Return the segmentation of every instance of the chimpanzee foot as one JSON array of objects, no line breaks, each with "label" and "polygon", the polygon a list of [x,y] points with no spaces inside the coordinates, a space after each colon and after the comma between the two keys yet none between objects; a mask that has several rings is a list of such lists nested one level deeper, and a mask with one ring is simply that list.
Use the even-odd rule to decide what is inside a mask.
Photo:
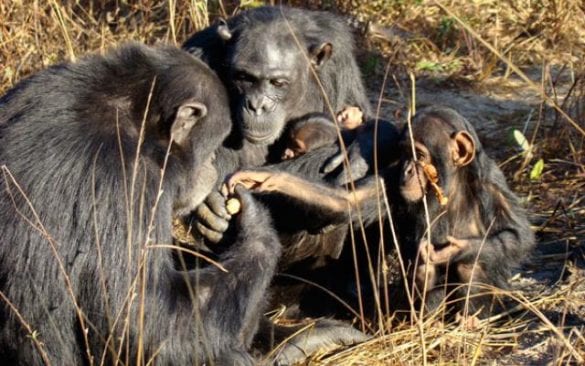
[{"label": "chimpanzee foot", "polygon": [[324,352],[330,351],[340,347],[347,346],[363,342],[369,339],[369,336],[354,328],[349,325],[338,321],[325,319],[321,319],[316,321],[313,325],[309,325],[304,328],[300,327],[298,333],[290,339],[278,350],[274,360],[274,364],[280,366],[291,365],[305,360],[311,355],[319,351]]}]

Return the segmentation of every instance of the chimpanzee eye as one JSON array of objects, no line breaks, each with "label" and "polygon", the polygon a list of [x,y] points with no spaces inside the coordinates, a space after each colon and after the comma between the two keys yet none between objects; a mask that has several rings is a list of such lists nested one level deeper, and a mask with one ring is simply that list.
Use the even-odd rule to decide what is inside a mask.
[{"label": "chimpanzee eye", "polygon": [[270,82],[272,85],[278,88],[283,87],[287,85],[288,85],[288,81],[284,79],[271,79]]}]

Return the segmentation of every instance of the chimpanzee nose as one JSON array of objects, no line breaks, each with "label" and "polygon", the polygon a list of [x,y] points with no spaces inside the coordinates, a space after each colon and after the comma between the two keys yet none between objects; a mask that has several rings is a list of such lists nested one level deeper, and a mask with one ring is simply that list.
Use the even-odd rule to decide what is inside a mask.
[{"label": "chimpanzee nose", "polygon": [[271,99],[265,96],[254,98],[246,98],[246,109],[251,113],[257,116],[259,116],[265,113],[270,111],[274,104]]},{"label": "chimpanzee nose", "polygon": [[248,111],[257,116],[261,115],[263,113],[263,109],[264,109],[262,104],[263,97],[254,100],[249,98],[246,101],[246,107]]}]

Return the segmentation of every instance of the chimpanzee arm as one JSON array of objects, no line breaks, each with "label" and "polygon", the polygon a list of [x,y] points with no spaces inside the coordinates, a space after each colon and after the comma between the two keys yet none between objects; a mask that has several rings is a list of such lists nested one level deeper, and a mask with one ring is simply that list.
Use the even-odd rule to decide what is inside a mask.
[{"label": "chimpanzee arm", "polygon": [[[354,211],[377,213],[376,210],[368,209],[382,198],[382,189],[384,182],[382,178],[370,177],[356,185],[355,191],[351,189],[336,188],[322,183],[310,181],[290,173],[264,169],[257,170],[240,171],[231,176],[227,183],[228,192],[232,192],[237,185],[242,185],[259,193],[281,194],[294,201],[299,202],[309,211],[314,208],[320,213],[332,217],[345,217]],[[351,220],[355,219],[352,214]]]},{"label": "chimpanzee arm", "polygon": [[[458,238],[448,237],[449,243],[457,243],[458,246],[463,246],[464,248],[460,253],[454,256],[453,261],[463,263],[474,263],[477,259],[480,266],[489,273],[492,273],[492,267],[497,269],[493,274],[501,273],[502,279],[506,278],[510,275],[510,271],[515,264],[520,263],[524,258],[520,255],[525,249],[525,238],[521,238],[521,233],[515,229],[507,228],[488,235],[485,237]],[[496,276],[493,280],[498,280],[501,276]],[[503,286],[500,282],[496,284]]]},{"label": "chimpanzee arm", "polygon": [[188,272],[174,272],[176,284],[188,286],[196,296],[201,318],[205,320],[202,336],[211,335],[210,340],[217,333],[223,335],[214,339],[233,341],[238,344],[208,344],[210,356],[213,360],[222,359],[238,351],[248,349],[259,324],[265,299],[266,292],[274,273],[276,265],[280,257],[281,247],[280,242],[272,226],[268,212],[246,191],[239,186],[236,192],[243,208],[236,218],[238,233],[235,243],[219,256],[218,262],[223,268],[211,265]]},{"label": "chimpanzee arm", "polygon": [[[321,350],[364,341],[369,338],[365,334],[344,323],[331,320],[318,320],[306,329],[302,326],[288,327],[275,325],[262,316],[265,295],[280,257],[281,246],[278,238],[272,227],[268,213],[241,187],[235,187],[236,193],[242,205],[242,209],[236,218],[238,233],[235,243],[225,252],[220,255],[218,260],[222,268],[212,265],[188,273],[188,282],[185,282],[185,273],[176,273],[175,283],[189,285],[196,295],[201,317],[205,320],[201,333],[223,341],[236,340],[234,344],[223,344],[215,343],[208,346],[209,358],[217,362],[224,361],[228,364],[252,364],[255,360],[248,359],[244,351],[248,349],[259,327],[257,339],[265,352],[271,351],[271,347],[280,346],[273,361],[277,364],[290,364],[304,360],[306,355]],[[222,337],[213,337],[218,332]]]},{"label": "chimpanzee arm", "polygon": [[229,137],[224,143],[216,152],[213,164],[217,172],[218,180],[216,184],[217,189],[212,190],[208,195],[203,203],[196,207],[194,211],[195,220],[194,225],[195,230],[204,238],[208,241],[214,243],[218,243],[223,237],[225,232],[228,228],[232,216],[227,211],[225,205],[226,198],[218,190],[226,177],[242,165],[241,155],[245,155],[241,152],[242,151],[231,146],[232,142]]}]

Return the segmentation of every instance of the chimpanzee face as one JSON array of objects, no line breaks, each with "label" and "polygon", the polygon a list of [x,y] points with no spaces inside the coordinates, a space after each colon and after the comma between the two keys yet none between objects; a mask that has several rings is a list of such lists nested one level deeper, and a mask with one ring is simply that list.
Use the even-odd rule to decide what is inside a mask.
[{"label": "chimpanzee face", "polygon": [[233,34],[225,23],[218,27],[218,34],[226,40],[227,50],[226,63],[231,104],[237,126],[246,140],[256,144],[269,144],[275,141],[281,134],[287,121],[305,111],[310,103],[315,103],[308,95],[307,91],[311,74],[311,67],[317,69],[330,58],[332,51],[332,43],[319,41],[309,42],[298,37],[293,30],[288,28],[284,19],[279,19],[263,24],[248,25],[242,29],[236,29]]},{"label": "chimpanzee face", "polygon": [[400,193],[407,202],[419,202],[432,184],[437,189],[448,191],[449,179],[455,176],[455,172],[471,163],[475,156],[475,142],[472,136],[465,130],[458,130],[440,118],[426,115],[422,118],[415,118],[412,123],[412,139],[409,133],[404,133],[401,143],[402,149],[402,166],[400,180]]},{"label": "chimpanzee face", "polygon": [[307,62],[302,60],[302,53],[294,46],[285,46],[275,41],[268,42],[244,49],[237,53],[231,64],[232,96],[232,104],[236,111],[235,115],[244,138],[254,143],[263,144],[269,144],[279,137],[292,111],[302,98],[307,80],[308,71]]},{"label": "chimpanzee face", "polygon": [[170,164],[181,164],[180,171],[187,175],[174,208],[178,215],[185,214],[199,205],[215,186],[218,174],[213,165],[216,150],[229,133],[232,126],[227,92],[221,80],[204,64],[193,59],[191,63],[169,68],[158,76],[152,104],[159,104],[158,109],[159,113],[152,113],[153,116],[159,116],[160,120],[155,122],[157,135],[150,138],[161,143],[160,151],[164,151],[170,139],[172,143]]}]

